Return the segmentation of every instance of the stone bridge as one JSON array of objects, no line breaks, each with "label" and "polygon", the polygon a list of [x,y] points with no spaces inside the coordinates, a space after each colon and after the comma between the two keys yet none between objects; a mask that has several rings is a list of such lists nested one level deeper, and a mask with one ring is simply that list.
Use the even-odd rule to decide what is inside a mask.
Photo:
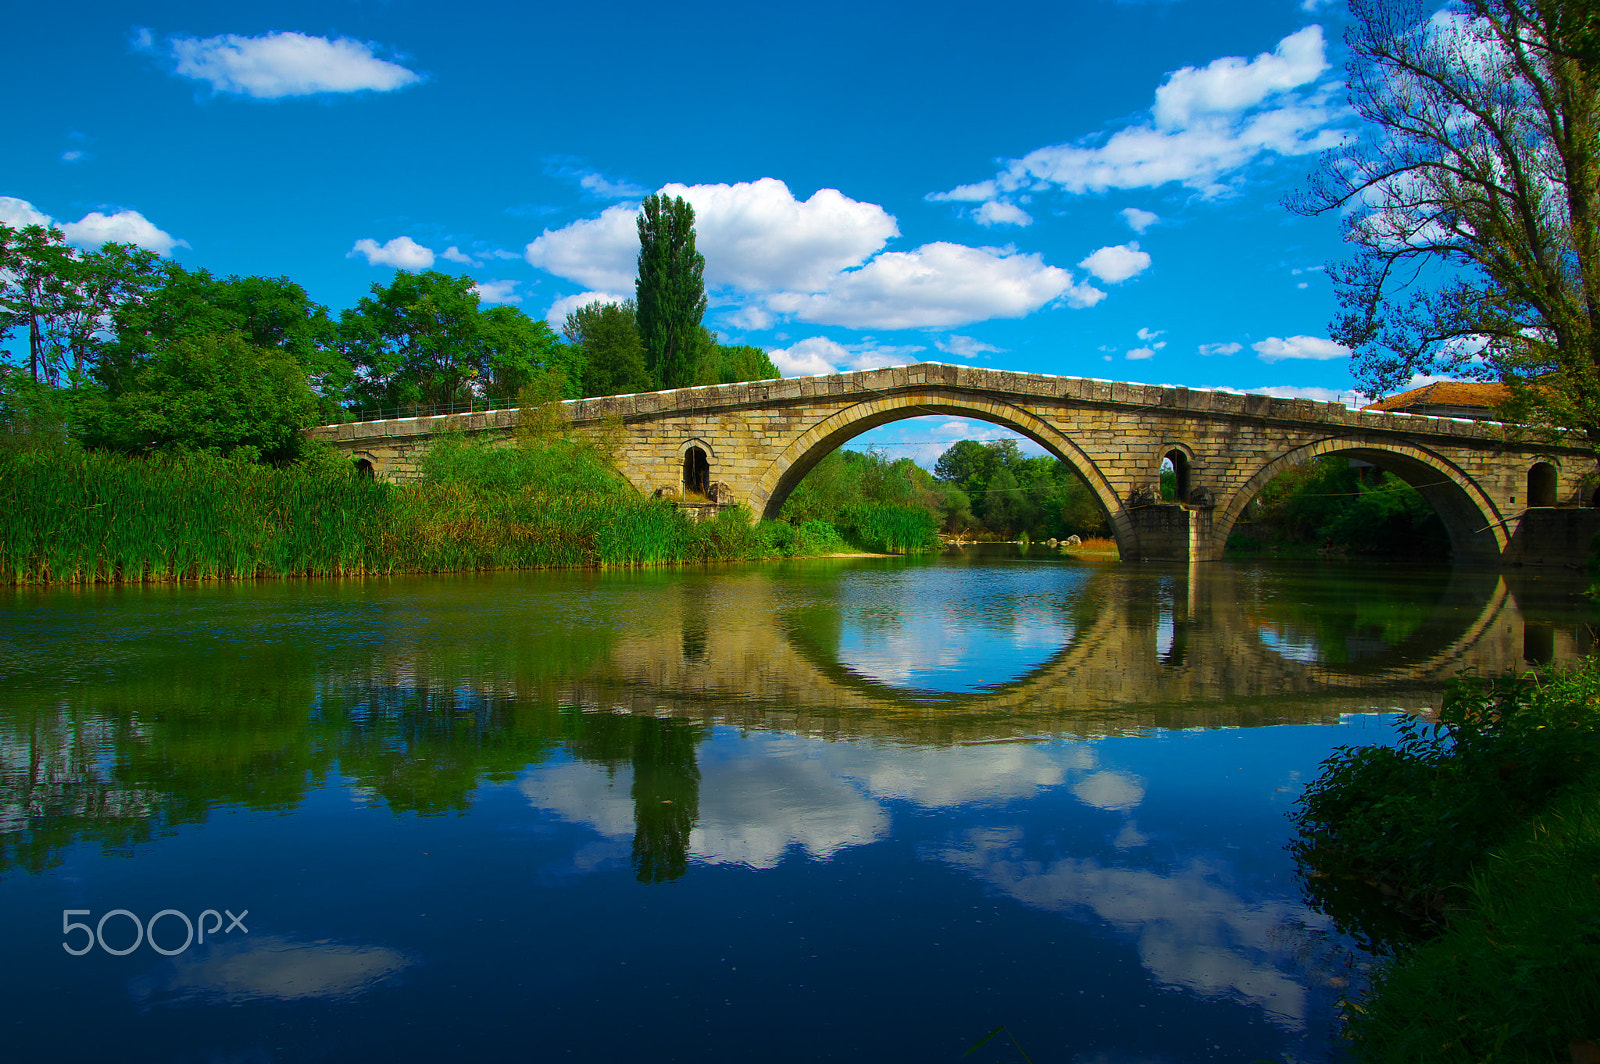
[{"label": "stone bridge", "polygon": [[[573,428],[618,438],[618,467],[641,492],[746,503],[757,516],[775,517],[794,487],[823,457],[864,431],[905,418],[940,415],[984,420],[1025,435],[1071,466],[1107,511],[1123,558],[1208,561],[1220,558],[1229,533],[1254,495],[1283,470],[1321,455],[1340,454],[1389,470],[1416,488],[1441,516],[1458,560],[1576,561],[1585,555],[1593,512],[1573,514],[1571,508],[1592,505],[1597,486],[1594,452],[1577,439],[1554,440],[1511,425],[1348,409],[1340,404],[926,363],[885,369],[581,400],[562,404]],[[437,432],[455,430],[509,436],[519,412],[506,412],[351,423],[308,430],[386,478],[408,480]],[[1163,503],[1158,486],[1163,461],[1170,461],[1177,475],[1177,500]]]}]

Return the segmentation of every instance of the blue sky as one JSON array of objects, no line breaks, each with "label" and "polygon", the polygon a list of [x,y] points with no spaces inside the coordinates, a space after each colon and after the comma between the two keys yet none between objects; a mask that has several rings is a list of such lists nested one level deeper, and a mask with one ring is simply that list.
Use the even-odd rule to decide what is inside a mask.
[{"label": "blue sky", "polygon": [[[7,15],[14,46],[0,74],[14,107],[0,154],[0,222],[54,221],[79,245],[126,238],[218,274],[288,275],[337,312],[404,267],[468,273],[483,296],[559,322],[578,301],[631,294],[636,200],[663,188],[695,203],[712,304],[706,321],[725,341],[762,345],[788,375],[930,360],[1017,370],[1335,399],[1352,393],[1347,353],[1326,338],[1335,303],[1323,266],[1346,255],[1335,218],[1296,218],[1280,205],[1354,121],[1343,101],[1342,7],[1317,0],[1118,2],[1094,0],[1017,8],[949,4],[607,5],[360,3],[26,4]],[[950,438],[998,435],[991,427],[938,420],[879,429],[870,442],[928,461]]]}]

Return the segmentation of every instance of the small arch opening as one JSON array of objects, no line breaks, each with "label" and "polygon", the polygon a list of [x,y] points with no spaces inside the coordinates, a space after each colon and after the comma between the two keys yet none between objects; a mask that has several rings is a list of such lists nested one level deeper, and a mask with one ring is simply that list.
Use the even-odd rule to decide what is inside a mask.
[{"label": "small arch opening", "polygon": [[1189,499],[1190,491],[1190,463],[1187,455],[1179,449],[1171,449],[1163,455],[1160,472],[1161,494],[1162,500],[1166,502],[1186,503]]},{"label": "small arch opening", "polygon": [[362,478],[370,480],[375,479],[376,473],[372,462],[369,459],[363,458],[355,461],[355,469],[358,476]]},{"label": "small arch opening", "polygon": [[1551,507],[1556,505],[1558,475],[1555,466],[1546,462],[1535,463],[1529,470],[1527,478],[1527,506],[1532,507]]},{"label": "small arch opening", "polygon": [[708,458],[704,449],[694,445],[684,453],[682,476],[684,493],[709,497],[710,485],[710,467]]}]

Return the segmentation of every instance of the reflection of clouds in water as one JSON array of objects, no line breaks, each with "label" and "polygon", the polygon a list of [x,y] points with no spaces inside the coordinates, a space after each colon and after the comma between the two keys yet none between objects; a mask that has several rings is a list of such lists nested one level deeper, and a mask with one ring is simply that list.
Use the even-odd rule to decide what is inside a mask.
[{"label": "reflection of clouds in water", "polygon": [[757,868],[774,868],[791,846],[798,846],[812,859],[825,860],[847,847],[869,843],[887,834],[890,817],[877,803],[862,795],[821,758],[807,756],[811,740],[780,740],[766,745],[766,755],[703,764],[699,820],[690,837],[691,854],[709,863],[738,863]]},{"label": "reflection of clouds in water", "polygon": [[1137,777],[1110,770],[1102,770],[1083,777],[1073,785],[1072,792],[1081,801],[1088,805],[1109,811],[1126,810],[1132,809],[1142,801],[1144,794],[1143,782]]},{"label": "reflection of clouds in water", "polygon": [[[745,736],[736,744],[710,743],[700,747],[698,819],[690,840],[691,854],[706,863],[739,863],[759,868],[774,867],[789,848],[797,846],[813,859],[829,859],[844,848],[874,842],[888,833],[890,816],[883,803],[899,799],[929,809],[1027,799],[1066,780],[1069,772],[1095,768],[1094,750],[1082,745],[988,744],[940,749],[914,749],[793,736]],[[573,762],[530,767],[518,787],[531,805],[572,823],[585,824],[610,840],[630,837],[634,830],[631,769]],[[593,843],[574,854],[574,871],[586,871],[627,855],[626,847]],[[1104,801],[1142,796],[1142,787],[1104,769],[1087,778],[1106,777],[1092,792]]]},{"label": "reflection of clouds in water", "polygon": [[130,981],[129,990],[136,1002],[151,1004],[202,1002],[233,1004],[267,1000],[289,1001],[315,998],[334,1001],[349,1000],[394,979],[415,962],[399,951],[382,947],[360,947],[322,940],[306,942],[283,936],[259,935],[244,941],[223,944],[195,954],[187,952],[159,966],[155,971]]},{"label": "reflection of clouds in water", "polygon": [[[705,758],[715,747],[702,747],[697,821],[690,837],[690,854],[704,863],[739,863],[762,869],[775,866],[790,847],[797,846],[813,859],[828,859],[843,848],[875,841],[888,831],[888,814],[828,764],[825,756],[833,744],[811,739],[780,738],[742,741],[735,749],[751,752],[734,758]],[[518,788],[533,806],[614,839],[632,837],[635,827],[631,768],[621,767],[612,772],[599,765],[576,762],[532,768],[522,777]],[[627,845],[603,844],[581,847],[574,857],[574,871],[587,871],[630,854]]]},{"label": "reflection of clouds in water", "polygon": [[1062,783],[1066,769],[1049,748],[1033,744],[989,744],[939,749],[894,747],[853,744],[830,753],[829,759],[839,774],[857,779],[876,798],[907,800],[925,808],[944,808],[977,803],[991,803],[1031,797],[1046,788]]},{"label": "reflection of clouds in water", "polygon": [[1320,646],[1314,633],[1308,629],[1301,629],[1296,626],[1264,624],[1258,628],[1259,638],[1264,645],[1285,659],[1311,664],[1321,663],[1322,658]]},{"label": "reflection of clouds in water", "polygon": [[540,766],[524,774],[519,783],[519,790],[535,808],[545,810],[568,822],[586,824],[605,836],[631,836],[634,829],[634,808],[631,796],[632,772],[630,767],[609,771],[604,767],[589,762],[569,762]]},{"label": "reflection of clouds in water", "polygon": [[1002,616],[966,613],[956,609],[919,610],[888,625],[879,617],[871,618],[878,623],[863,624],[860,617],[848,617],[840,637],[839,662],[859,676],[891,686],[956,691],[971,691],[1016,679],[1071,642],[1076,630],[1055,611],[1036,606],[1023,606]]},{"label": "reflection of clouds in water", "polygon": [[1132,849],[1144,846],[1150,841],[1149,837],[1140,831],[1134,821],[1130,819],[1124,825],[1120,832],[1112,841],[1113,846],[1121,850]]},{"label": "reflection of clouds in water", "polygon": [[1304,906],[1278,897],[1249,902],[1225,888],[1214,870],[1197,861],[1166,876],[1153,870],[1104,866],[1092,859],[1068,858],[1048,863],[1026,860],[1021,828],[970,829],[940,856],[1033,908],[1068,913],[1086,911],[1118,930],[1138,937],[1141,964],[1161,983],[1187,988],[1204,996],[1222,996],[1261,1008],[1274,1024],[1292,1031],[1305,1027],[1307,989],[1279,968],[1292,963],[1292,952],[1283,946],[1281,929],[1290,924],[1309,926],[1325,923]]}]

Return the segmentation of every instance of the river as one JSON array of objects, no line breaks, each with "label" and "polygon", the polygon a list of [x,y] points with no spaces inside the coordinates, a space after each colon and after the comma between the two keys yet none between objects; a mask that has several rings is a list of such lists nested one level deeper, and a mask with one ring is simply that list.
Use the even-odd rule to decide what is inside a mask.
[{"label": "river", "polygon": [[1570,597],[1576,579],[1362,562],[1232,562],[1189,569],[1088,562],[1002,545],[925,558],[820,560],[639,572],[558,572],[0,592],[0,922],[7,946],[0,993],[10,1059],[225,1061],[516,1059],[610,1061],[953,1061],[997,1025],[1006,1031],[967,1059],[1080,1062],[1331,1060],[1338,999],[1368,960],[1304,902],[1290,855],[1287,811],[1336,745],[1389,741],[1394,714],[1435,706],[1449,676],[1574,659],[1592,649],[1591,615]]}]

